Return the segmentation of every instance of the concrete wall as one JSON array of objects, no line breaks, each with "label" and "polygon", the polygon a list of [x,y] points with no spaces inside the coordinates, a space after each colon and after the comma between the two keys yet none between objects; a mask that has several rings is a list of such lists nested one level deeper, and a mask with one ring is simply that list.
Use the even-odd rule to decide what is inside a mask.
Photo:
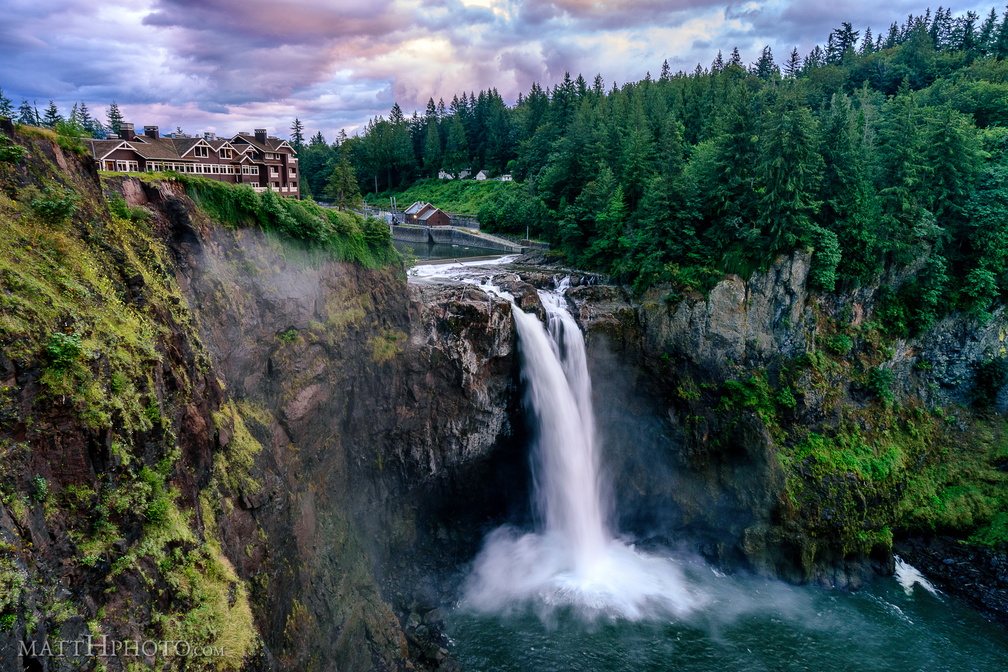
[{"label": "concrete wall", "polygon": [[452,228],[430,228],[430,237],[435,243],[452,244],[462,245],[506,252],[521,252],[521,247],[502,240],[492,240],[484,236],[475,235]]},{"label": "concrete wall", "polygon": [[391,226],[392,238],[396,240],[413,243],[426,244],[430,243],[430,237],[427,228],[423,227],[403,226]]},{"label": "concrete wall", "polygon": [[504,252],[522,252],[521,246],[502,240],[493,240],[484,236],[475,235],[452,228],[439,227],[391,226],[392,238],[401,241],[419,244],[431,243],[460,245]]}]

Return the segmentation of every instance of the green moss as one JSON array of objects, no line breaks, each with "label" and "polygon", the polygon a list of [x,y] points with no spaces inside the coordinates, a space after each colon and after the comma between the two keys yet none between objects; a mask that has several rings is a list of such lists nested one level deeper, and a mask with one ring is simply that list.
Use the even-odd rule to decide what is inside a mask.
[{"label": "green moss", "polygon": [[[214,455],[214,478],[220,483],[233,495],[249,492],[256,492],[261,488],[260,484],[252,478],[251,473],[256,457],[262,450],[262,446],[247,429],[242,412],[234,403],[228,401],[214,417],[214,422],[218,432],[225,432],[230,435],[229,441]],[[267,424],[267,419],[257,416],[260,423]]]},{"label": "green moss", "polygon": [[403,349],[402,345],[405,341],[407,337],[405,333],[397,331],[385,331],[382,335],[371,338],[369,342],[372,348],[372,353],[371,360],[377,363],[383,363],[393,358],[402,353]]}]

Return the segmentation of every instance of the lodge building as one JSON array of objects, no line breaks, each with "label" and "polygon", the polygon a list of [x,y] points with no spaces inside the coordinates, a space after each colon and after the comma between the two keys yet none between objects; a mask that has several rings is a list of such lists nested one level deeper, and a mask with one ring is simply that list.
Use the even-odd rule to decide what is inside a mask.
[{"label": "lodge building", "polygon": [[219,139],[208,133],[201,137],[162,137],[157,126],[145,126],[142,136],[135,133],[133,124],[122,123],[118,139],[86,140],[101,170],[120,172],[152,172],[171,171],[190,174],[235,184],[249,184],[258,192],[272,190],[281,194],[300,198],[298,161],[295,150],[287,141],[267,135],[266,129],[256,129],[253,135],[242,131],[229,139]]}]

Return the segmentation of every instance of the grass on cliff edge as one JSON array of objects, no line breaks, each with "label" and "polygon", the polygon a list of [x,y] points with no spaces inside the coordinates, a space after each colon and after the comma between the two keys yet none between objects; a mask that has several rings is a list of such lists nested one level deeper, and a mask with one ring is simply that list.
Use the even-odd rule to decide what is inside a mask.
[{"label": "grass on cliff edge", "polygon": [[282,197],[271,191],[256,193],[249,185],[232,185],[204,178],[180,175],[175,178],[185,186],[186,192],[194,202],[215,220],[232,227],[258,226],[266,231],[275,232],[329,252],[338,260],[357,263],[368,268],[376,268],[399,262],[401,258],[392,246],[390,232],[386,223],[372,218],[365,218],[355,213],[324,208],[312,202]]},{"label": "grass on cliff edge", "polygon": [[476,216],[482,206],[498,195],[516,187],[515,183],[490,180],[482,181],[468,180],[443,180],[431,178],[417,182],[404,191],[391,190],[375,194],[368,194],[365,199],[367,203],[380,207],[388,207],[390,197],[396,197],[400,208],[404,209],[416,201],[426,201],[445,211]]}]

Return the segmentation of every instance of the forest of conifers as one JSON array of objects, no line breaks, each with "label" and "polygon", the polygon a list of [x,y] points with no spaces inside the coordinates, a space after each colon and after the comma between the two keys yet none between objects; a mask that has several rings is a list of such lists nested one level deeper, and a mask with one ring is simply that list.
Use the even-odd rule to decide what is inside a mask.
[{"label": "forest of conifers", "polygon": [[526,227],[564,254],[571,265],[606,273],[639,289],[666,282],[675,294],[705,288],[728,271],[746,274],[795,249],[813,249],[810,283],[823,291],[882,279],[895,287],[884,291],[881,310],[893,335],[916,332],[955,307],[983,315],[1008,289],[1008,12],[981,17],[941,9],[895,23],[878,36],[845,23],[830,34],[827,44],[802,57],[795,50],[778,64],[768,47],[755,63],[745,64],[736,51],[690,73],[672,73],[665,63],[658,76],[620,86],[568,76],[550,90],[535,85],[510,108],[494,89],[457,96],[448,104],[430,102],[425,114],[406,118],[396,105],[388,118],[374,118],[363,134],[329,146],[319,133],[302,148],[302,170],[314,193],[320,197],[339,157],[352,166],[364,192],[404,188],[418,179],[465,168],[515,176],[478,214],[485,229],[525,233]]}]

